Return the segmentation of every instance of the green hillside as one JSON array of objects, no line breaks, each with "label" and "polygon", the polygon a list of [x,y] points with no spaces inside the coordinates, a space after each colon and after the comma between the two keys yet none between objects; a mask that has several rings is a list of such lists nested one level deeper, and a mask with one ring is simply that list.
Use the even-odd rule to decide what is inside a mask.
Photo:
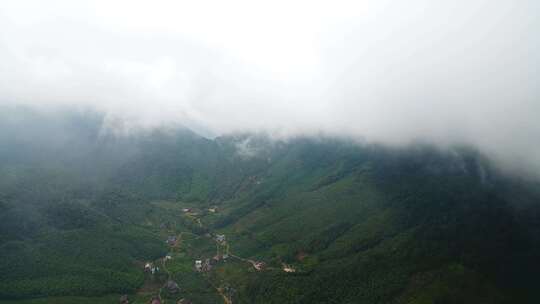
[{"label": "green hillside", "polygon": [[[209,140],[181,127],[149,131],[137,131],[118,137],[101,128],[106,117],[98,113],[74,111],[43,113],[21,108],[5,108],[0,118],[0,303],[117,303],[120,294],[126,294],[136,303],[146,303],[151,296],[159,295],[167,304],[184,297],[198,303],[443,303],[536,303],[540,297],[536,288],[536,274],[540,272],[540,182],[503,174],[487,158],[470,147],[436,148],[425,143],[396,148],[326,137],[273,140],[262,134],[237,134]],[[196,272],[194,261],[229,254],[229,258],[216,263],[210,271]],[[161,268],[155,275],[144,272],[143,265],[152,261]],[[168,292],[164,285],[169,279],[179,283],[180,292]],[[253,262],[265,262],[264,270],[256,271]],[[164,243],[169,236],[178,237],[174,245]],[[227,236],[224,242],[214,240],[219,233]]]}]

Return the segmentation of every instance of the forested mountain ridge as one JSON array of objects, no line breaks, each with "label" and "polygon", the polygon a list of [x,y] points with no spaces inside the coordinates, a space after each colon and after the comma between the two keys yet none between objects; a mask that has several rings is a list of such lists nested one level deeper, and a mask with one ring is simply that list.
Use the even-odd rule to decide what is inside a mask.
[{"label": "forested mountain ridge", "polygon": [[[20,108],[3,111],[0,118],[0,298],[9,299],[64,295],[94,296],[115,293],[137,293],[146,280],[139,263],[163,257],[168,251],[159,229],[171,224],[201,236],[210,231],[226,234],[232,251],[239,256],[265,261],[272,269],[283,263],[293,265],[298,271],[292,275],[274,271],[237,273],[225,271],[224,278],[236,290],[234,300],[241,303],[493,303],[534,302],[540,297],[535,289],[535,275],[539,270],[540,186],[538,182],[505,175],[477,151],[467,147],[440,149],[427,145],[392,148],[374,144],[361,144],[342,139],[301,137],[284,141],[272,140],[263,135],[243,134],[206,139],[184,128],[146,130],[126,135],[113,135],[103,128],[104,116],[98,113],[73,111],[46,113]],[[201,216],[201,227],[179,218],[181,212],[171,213],[161,207],[172,205],[204,210],[216,206],[220,212]]]}]

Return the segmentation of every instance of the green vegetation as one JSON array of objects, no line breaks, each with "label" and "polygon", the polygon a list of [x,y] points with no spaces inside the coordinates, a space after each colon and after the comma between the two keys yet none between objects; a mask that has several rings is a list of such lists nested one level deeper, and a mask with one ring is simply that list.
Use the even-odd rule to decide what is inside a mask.
[{"label": "green vegetation", "polygon": [[[0,303],[117,303],[120,294],[129,294],[134,303],[146,303],[151,296],[159,294],[168,303],[185,297],[196,303],[224,303],[224,297],[239,303],[535,303],[539,297],[535,282],[540,269],[540,204],[540,185],[535,182],[502,174],[477,152],[463,147],[443,151],[429,146],[419,145],[398,149],[325,138],[299,138],[276,143],[263,136],[245,134],[208,140],[186,130],[145,131],[126,137],[109,136],[100,129],[103,117],[95,113],[38,113],[23,109],[8,109],[0,114],[0,215]],[[194,263],[228,251],[232,254],[226,261],[220,261],[208,272],[195,272]],[[143,266],[148,260],[163,268],[155,276],[143,272]],[[180,293],[169,293],[162,287],[169,278],[180,285]],[[215,234],[226,234],[226,245],[216,245]],[[164,241],[171,235],[178,236],[178,244],[169,247]],[[255,271],[252,261],[265,261],[264,271]],[[283,272],[284,263],[294,268],[294,272]],[[171,254],[173,259],[163,262],[165,254]]]}]

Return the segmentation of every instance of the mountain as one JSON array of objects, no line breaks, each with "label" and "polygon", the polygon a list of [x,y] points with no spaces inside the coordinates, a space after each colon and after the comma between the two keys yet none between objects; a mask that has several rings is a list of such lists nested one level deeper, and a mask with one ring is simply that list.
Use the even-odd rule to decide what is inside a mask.
[{"label": "mountain", "polygon": [[[277,141],[263,134],[233,134],[209,140],[181,127],[134,131],[119,135],[106,128],[108,117],[97,112],[69,110],[42,112],[24,108],[4,108],[0,115],[0,299],[0,303],[117,303],[119,294],[126,293],[136,303],[144,303],[156,293],[169,303],[185,297],[196,303],[308,303],[534,303],[540,298],[535,284],[540,268],[540,182],[507,175],[473,147],[438,148],[424,143],[398,148],[327,137],[300,137]],[[194,268],[194,260],[212,257],[230,254],[229,260],[218,262],[210,271],[199,273]],[[149,260],[163,267],[157,275],[146,274],[142,266]],[[163,286],[169,280],[179,283],[180,293],[168,292]],[[173,245],[163,242],[173,234],[179,238]],[[226,241],[213,241],[218,234],[226,235]],[[266,264],[260,272],[254,264],[260,261]]]}]

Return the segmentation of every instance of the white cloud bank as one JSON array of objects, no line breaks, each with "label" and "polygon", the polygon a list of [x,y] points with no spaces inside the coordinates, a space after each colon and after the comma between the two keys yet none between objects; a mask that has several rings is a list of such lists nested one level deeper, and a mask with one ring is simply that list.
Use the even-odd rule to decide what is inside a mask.
[{"label": "white cloud bank", "polygon": [[42,1],[0,1],[0,103],[13,104],[92,106],[149,125],[175,121],[216,134],[248,130],[265,130],[282,134],[324,133],[358,137],[389,143],[404,143],[418,139],[444,144],[471,143],[503,161],[540,172],[540,2],[532,0],[421,0],[399,1],[373,0],[353,1]]}]

